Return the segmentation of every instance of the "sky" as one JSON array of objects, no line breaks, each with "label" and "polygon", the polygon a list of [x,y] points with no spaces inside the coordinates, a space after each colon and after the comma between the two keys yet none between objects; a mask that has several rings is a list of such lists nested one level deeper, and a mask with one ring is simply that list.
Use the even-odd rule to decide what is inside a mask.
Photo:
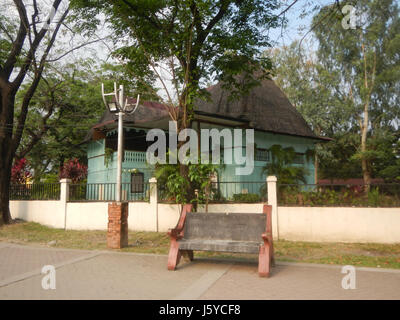
[{"label": "sky", "polygon": [[[303,41],[312,39],[312,32],[310,32],[311,24],[313,15],[317,13],[316,8],[318,8],[335,3],[335,0],[297,0],[284,15],[287,20],[287,24],[285,28],[278,27],[280,28],[271,29],[269,35],[272,42],[272,46],[277,47],[290,45],[294,41],[304,39]],[[291,5],[294,1],[292,0],[285,0],[286,5],[276,11],[281,12],[287,7]]]},{"label": "sky", "polygon": [[[280,27],[274,29],[270,29],[269,34],[268,34],[273,47],[287,45],[297,39],[300,39],[309,31],[313,12],[305,16],[300,16],[304,10],[308,11],[315,6],[323,6],[334,3],[334,0],[299,0],[284,14],[288,22],[285,28]],[[107,59],[110,50],[103,44],[96,43],[96,44],[87,47],[83,50],[95,50],[101,59]],[[278,9],[277,13],[282,12],[287,6],[292,4],[295,0],[283,0],[284,6]],[[311,38],[311,32],[306,37],[306,39]]]},{"label": "sky", "polygon": [[[313,14],[312,9],[316,6],[322,6],[333,3],[335,0],[281,0],[284,5],[280,8],[276,10],[277,14],[282,13],[289,5],[290,7],[284,15],[287,20],[287,24],[285,28],[281,27],[269,30],[268,34],[272,47],[278,47],[289,44],[296,39],[300,39],[309,31]],[[119,64],[119,61],[110,58],[111,50],[115,49],[110,43],[104,42],[96,42],[90,45],[85,46],[69,54],[60,60],[61,64],[76,61],[81,58],[85,58],[94,57],[97,62],[105,61]],[[70,48],[78,45],[84,41],[79,36],[72,39],[67,36],[63,39],[61,35],[58,41],[63,42],[66,48]],[[44,8],[49,7],[52,1],[46,0],[40,0],[39,2]],[[60,56],[63,50],[62,48],[58,53],[56,49],[51,51],[52,58]],[[98,32],[98,36],[102,38],[107,35],[107,31]],[[303,11],[309,12],[308,15],[302,16]],[[6,0],[2,4],[3,7],[7,2],[11,2],[11,0]],[[310,32],[306,38],[312,38]],[[158,87],[161,87],[161,83],[159,83]]]}]

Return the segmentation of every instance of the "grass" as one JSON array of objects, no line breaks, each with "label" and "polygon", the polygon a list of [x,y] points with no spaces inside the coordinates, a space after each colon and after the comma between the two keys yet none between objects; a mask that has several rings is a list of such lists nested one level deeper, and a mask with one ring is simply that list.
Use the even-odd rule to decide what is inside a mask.
[{"label": "grass", "polygon": [[[278,261],[349,265],[400,269],[400,244],[344,243],[328,243],[298,242],[281,240],[274,242],[275,256]],[[55,229],[31,222],[18,222],[13,224],[0,227],[0,240],[14,243],[77,249],[96,250],[108,250],[106,244],[106,231],[84,231]],[[116,251],[129,252],[167,254],[169,249],[169,238],[165,233],[147,232],[134,232],[130,231],[128,235],[129,246]],[[212,252],[196,252],[196,256],[257,261],[257,255],[235,254]]]}]

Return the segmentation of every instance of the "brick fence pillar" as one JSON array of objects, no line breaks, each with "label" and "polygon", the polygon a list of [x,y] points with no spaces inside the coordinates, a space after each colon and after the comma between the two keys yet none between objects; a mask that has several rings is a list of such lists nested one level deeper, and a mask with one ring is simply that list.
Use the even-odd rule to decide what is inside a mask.
[{"label": "brick fence pillar", "polygon": [[119,249],[128,246],[128,202],[113,202],[108,204],[108,222],[107,243],[107,247],[113,249]]}]

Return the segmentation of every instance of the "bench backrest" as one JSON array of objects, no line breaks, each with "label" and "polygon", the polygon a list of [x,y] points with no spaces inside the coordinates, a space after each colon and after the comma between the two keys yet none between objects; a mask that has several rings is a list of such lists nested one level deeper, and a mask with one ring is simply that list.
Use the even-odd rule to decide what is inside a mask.
[{"label": "bench backrest", "polygon": [[187,212],[184,227],[184,239],[198,239],[221,240],[246,241],[262,241],[261,235],[266,232],[266,214],[248,213],[197,213]]}]

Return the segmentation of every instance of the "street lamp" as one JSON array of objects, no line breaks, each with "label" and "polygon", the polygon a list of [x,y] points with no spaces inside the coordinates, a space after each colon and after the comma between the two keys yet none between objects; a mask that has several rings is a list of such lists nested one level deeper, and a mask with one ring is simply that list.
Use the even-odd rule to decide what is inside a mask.
[{"label": "street lamp", "polygon": [[[139,104],[140,95],[138,95],[136,105],[130,104],[128,102],[128,98],[124,99],[124,88],[122,84],[117,90],[117,85],[114,81],[114,92],[110,93],[104,93],[104,85],[102,82],[102,95],[103,101],[108,110],[112,113],[118,113],[118,144],[117,167],[117,175],[116,198],[116,202],[121,202],[121,191],[122,169],[123,128],[123,114],[133,114],[136,110]],[[110,101],[108,102],[106,98],[108,96],[113,96],[115,101]]]}]

